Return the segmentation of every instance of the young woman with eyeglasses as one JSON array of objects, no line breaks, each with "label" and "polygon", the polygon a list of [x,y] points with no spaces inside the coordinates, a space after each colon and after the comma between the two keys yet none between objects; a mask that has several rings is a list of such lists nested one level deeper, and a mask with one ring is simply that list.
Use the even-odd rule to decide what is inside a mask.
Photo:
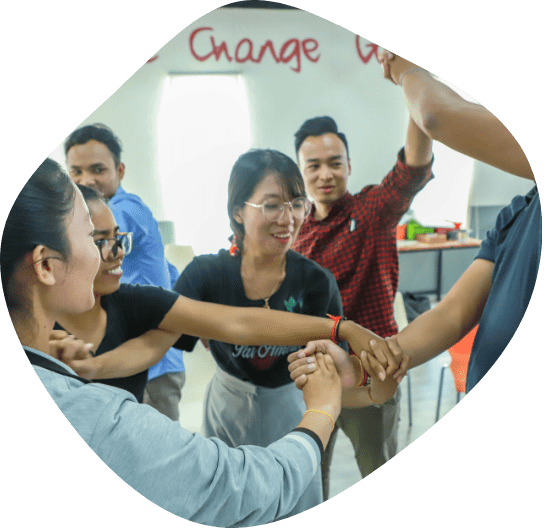
[{"label": "young woman with eyeglasses", "polygon": [[[290,249],[310,209],[302,177],[296,164],[288,156],[273,150],[252,150],[239,157],[231,172],[228,190],[228,213],[233,234],[231,251],[224,249],[217,254],[196,257],[183,272],[174,287],[175,291],[194,299],[233,306],[266,308],[274,311],[300,313],[325,317],[329,314],[342,317],[342,305],[336,281],[331,273]],[[217,364],[216,372],[208,387],[204,403],[202,435],[221,439],[229,446],[249,445],[266,446],[289,431],[305,412],[305,404],[290,378],[287,356],[301,347],[294,346],[273,346],[267,341],[264,346],[246,346],[211,340],[208,346]],[[296,514],[322,502],[322,482],[319,470],[290,515]]]},{"label": "young woman with eyeglasses", "polygon": [[[87,204],[94,227],[93,238],[100,255],[100,265],[94,281],[94,307],[83,313],[65,315],[57,320],[52,337],[52,348],[60,351],[59,359],[63,359],[61,352],[62,348],[56,341],[62,340],[69,334],[66,342],[76,338],[88,344],[88,348],[96,357],[117,347],[128,340],[135,338],[156,327],[170,309],[174,300],[166,295],[165,290],[157,287],[124,284],[120,282],[123,272],[121,268],[124,257],[132,250],[132,233],[119,233],[113,215],[104,199],[95,191],[85,186],[77,185]],[[141,404],[147,379],[147,368],[130,376],[105,379],[103,383],[124,389],[132,393]]]}]

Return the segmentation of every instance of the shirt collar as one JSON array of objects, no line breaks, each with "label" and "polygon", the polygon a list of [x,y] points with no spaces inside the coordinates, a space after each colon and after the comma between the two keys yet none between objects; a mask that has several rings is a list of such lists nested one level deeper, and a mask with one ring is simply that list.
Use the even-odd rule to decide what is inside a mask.
[{"label": "shirt collar", "polygon": [[[331,204],[328,216],[323,220],[321,222],[329,222],[336,218],[340,216],[345,216],[349,213],[353,206],[354,201],[353,197],[348,190],[343,196]],[[315,219],[315,215],[316,207],[314,203],[310,214],[306,221],[308,223],[315,222],[319,222],[319,221]]]},{"label": "shirt collar", "polygon": [[67,365],[61,361],[43,352],[28,346],[22,344],[23,349],[34,353],[45,358],[53,363],[58,365],[64,368],[68,373],[76,375],[76,373]]},{"label": "shirt collar", "polygon": [[116,198],[120,198],[122,195],[126,194],[121,185],[120,185],[115,193],[109,200],[110,201]]}]

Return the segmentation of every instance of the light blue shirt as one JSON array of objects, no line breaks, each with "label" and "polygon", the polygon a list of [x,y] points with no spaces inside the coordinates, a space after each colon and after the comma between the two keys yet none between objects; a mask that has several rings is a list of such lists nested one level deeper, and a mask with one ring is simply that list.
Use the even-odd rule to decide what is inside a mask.
[{"label": "light blue shirt", "polygon": [[[136,284],[161,286],[171,290],[179,275],[175,267],[166,260],[162,239],[158,225],[150,210],[137,195],[125,192],[120,186],[115,194],[109,201],[109,205],[121,232],[133,232],[133,247],[131,253],[124,258],[122,266],[123,272],[122,282]],[[152,379],[169,372],[181,372],[185,371],[182,351],[171,347],[159,363],[149,368],[148,373],[148,379]]]},{"label": "light blue shirt", "polygon": [[[199,434],[192,434],[148,405],[142,405],[127,391],[98,383],[85,383],[38,366],[33,367],[52,398],[76,431],[103,462],[128,484],[152,502],[174,514],[197,523],[213,526],[251,526],[267,523],[290,512],[318,469],[321,459],[321,452],[316,442],[310,435],[300,431],[293,431],[267,447],[247,446],[231,448],[216,438],[208,439]],[[50,356],[29,348],[33,352],[60,366],[70,374],[75,374],[70,368]]]}]

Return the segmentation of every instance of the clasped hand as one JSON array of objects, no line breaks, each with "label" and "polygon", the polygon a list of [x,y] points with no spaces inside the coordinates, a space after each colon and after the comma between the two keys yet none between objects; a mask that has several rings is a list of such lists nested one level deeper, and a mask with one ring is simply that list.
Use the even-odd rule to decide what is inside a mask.
[{"label": "clasped hand", "polygon": [[49,342],[49,355],[61,361],[66,364],[71,368],[80,376],[89,379],[94,379],[95,371],[92,367],[92,360],[94,357],[92,353],[93,344],[85,342],[63,330],[53,330],[50,335]]},{"label": "clasped hand", "polygon": [[[400,349],[396,339],[390,338],[378,342],[370,341],[369,353],[363,350],[359,358],[363,368],[371,378],[370,389],[371,398],[374,403],[382,403],[394,395],[398,384],[406,373],[408,358]],[[343,389],[357,389],[361,380],[361,371],[358,360],[333,342],[328,340],[310,341],[306,347],[288,356],[290,376],[298,388],[302,389],[307,382],[310,374],[316,371],[317,363],[314,356],[321,353],[330,355],[340,377]],[[387,357],[393,358],[391,371],[387,372],[381,361],[387,366]],[[386,353],[383,352],[382,348],[387,348]]]}]

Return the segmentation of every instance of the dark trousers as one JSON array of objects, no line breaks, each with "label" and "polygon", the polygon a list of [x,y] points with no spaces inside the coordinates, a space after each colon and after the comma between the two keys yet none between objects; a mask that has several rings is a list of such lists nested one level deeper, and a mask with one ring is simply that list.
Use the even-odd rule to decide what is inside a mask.
[{"label": "dark trousers", "polygon": [[342,430],[352,443],[358,467],[363,478],[392,458],[397,452],[397,444],[399,417],[400,386],[394,397],[383,404],[359,408],[343,408],[331,436],[322,459],[322,472],[324,501],[329,498],[330,467],[333,450],[337,436],[338,428]]},{"label": "dark trousers", "polygon": [[144,398],[143,402],[151,406],[174,421],[179,421],[179,404],[181,397],[181,392],[185,382],[185,372],[170,372],[148,381],[144,393]]}]

